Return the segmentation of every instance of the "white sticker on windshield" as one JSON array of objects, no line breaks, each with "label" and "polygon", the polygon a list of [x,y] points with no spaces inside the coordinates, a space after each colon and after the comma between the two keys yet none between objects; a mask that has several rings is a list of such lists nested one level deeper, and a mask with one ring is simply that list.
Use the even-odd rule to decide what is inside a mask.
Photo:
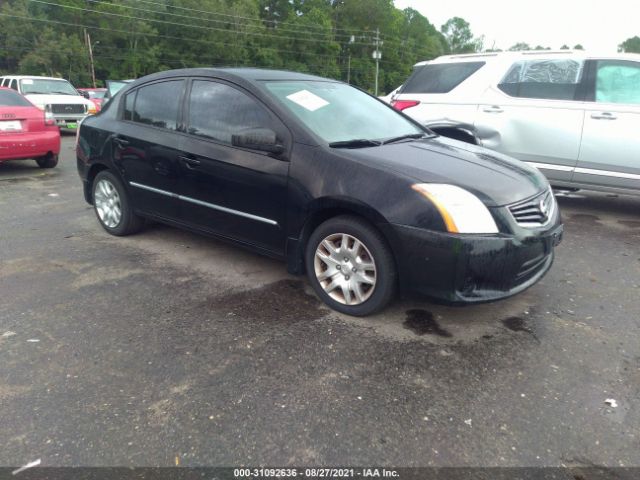
[{"label": "white sticker on windshield", "polygon": [[32,85],[34,83],[32,79],[22,79],[21,82],[24,85]]},{"label": "white sticker on windshield", "polygon": [[287,96],[286,98],[308,110],[312,112],[329,104],[330,103],[309,91],[305,90],[302,90]]}]

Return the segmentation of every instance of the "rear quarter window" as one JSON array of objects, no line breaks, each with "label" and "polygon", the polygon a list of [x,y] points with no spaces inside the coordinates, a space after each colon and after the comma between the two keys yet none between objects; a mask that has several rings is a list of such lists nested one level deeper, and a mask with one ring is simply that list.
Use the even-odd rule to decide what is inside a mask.
[{"label": "rear quarter window", "polygon": [[427,64],[415,70],[402,89],[400,93],[427,94],[431,94],[448,93],[458,86],[484,66],[486,62],[457,62],[459,63],[436,64]]},{"label": "rear quarter window", "polygon": [[557,59],[553,60],[535,60],[519,61],[513,64],[497,87],[509,96],[523,98],[557,100],[575,100],[580,82],[582,78],[584,62],[580,60],[568,59]]}]

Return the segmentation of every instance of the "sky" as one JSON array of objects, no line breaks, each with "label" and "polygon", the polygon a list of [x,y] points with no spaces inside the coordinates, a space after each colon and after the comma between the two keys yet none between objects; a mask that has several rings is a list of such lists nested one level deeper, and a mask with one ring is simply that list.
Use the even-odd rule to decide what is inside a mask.
[{"label": "sky", "polygon": [[591,0],[530,0],[526,2],[515,0],[395,0],[395,6],[401,9],[411,7],[418,11],[439,29],[448,19],[456,16],[464,18],[468,22],[475,36],[485,35],[484,48],[499,48],[505,50],[519,42],[528,43],[532,48],[538,45],[558,49],[564,44],[572,47],[577,44],[581,44],[588,50],[606,53],[616,52],[619,44],[629,38],[640,34],[640,0],[608,0],[604,2]]}]

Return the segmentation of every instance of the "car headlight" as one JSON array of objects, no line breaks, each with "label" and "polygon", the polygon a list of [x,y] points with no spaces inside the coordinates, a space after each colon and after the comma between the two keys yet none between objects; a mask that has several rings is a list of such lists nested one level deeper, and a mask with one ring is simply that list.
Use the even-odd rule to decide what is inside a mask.
[{"label": "car headlight", "polygon": [[476,196],[464,189],[453,185],[443,184],[414,184],[412,188],[432,202],[442,217],[448,232],[453,233],[498,233],[498,228],[491,214],[487,208]]},{"label": "car headlight", "polygon": [[88,112],[89,114],[93,114],[97,113],[97,109],[95,105],[96,104],[91,104],[93,105],[87,105]]}]

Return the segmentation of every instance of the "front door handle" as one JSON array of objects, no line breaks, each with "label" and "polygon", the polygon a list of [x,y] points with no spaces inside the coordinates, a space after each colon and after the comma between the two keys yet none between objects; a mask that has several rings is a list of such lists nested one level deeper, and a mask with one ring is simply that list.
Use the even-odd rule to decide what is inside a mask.
[{"label": "front door handle", "polygon": [[201,165],[201,161],[195,158],[184,156],[180,156],[177,158],[183,162],[184,162],[186,167],[190,169],[194,169],[200,166]]},{"label": "front door handle", "polygon": [[592,113],[591,116],[592,119],[605,120],[616,120],[617,118],[615,115],[609,112],[601,112],[599,113]]},{"label": "front door handle", "polygon": [[487,113],[503,113],[504,110],[499,106],[495,105],[491,106],[488,106],[483,108],[483,111]]},{"label": "front door handle", "polygon": [[121,137],[117,136],[113,137],[113,142],[121,148],[123,148],[129,145],[130,143],[129,141]]}]

